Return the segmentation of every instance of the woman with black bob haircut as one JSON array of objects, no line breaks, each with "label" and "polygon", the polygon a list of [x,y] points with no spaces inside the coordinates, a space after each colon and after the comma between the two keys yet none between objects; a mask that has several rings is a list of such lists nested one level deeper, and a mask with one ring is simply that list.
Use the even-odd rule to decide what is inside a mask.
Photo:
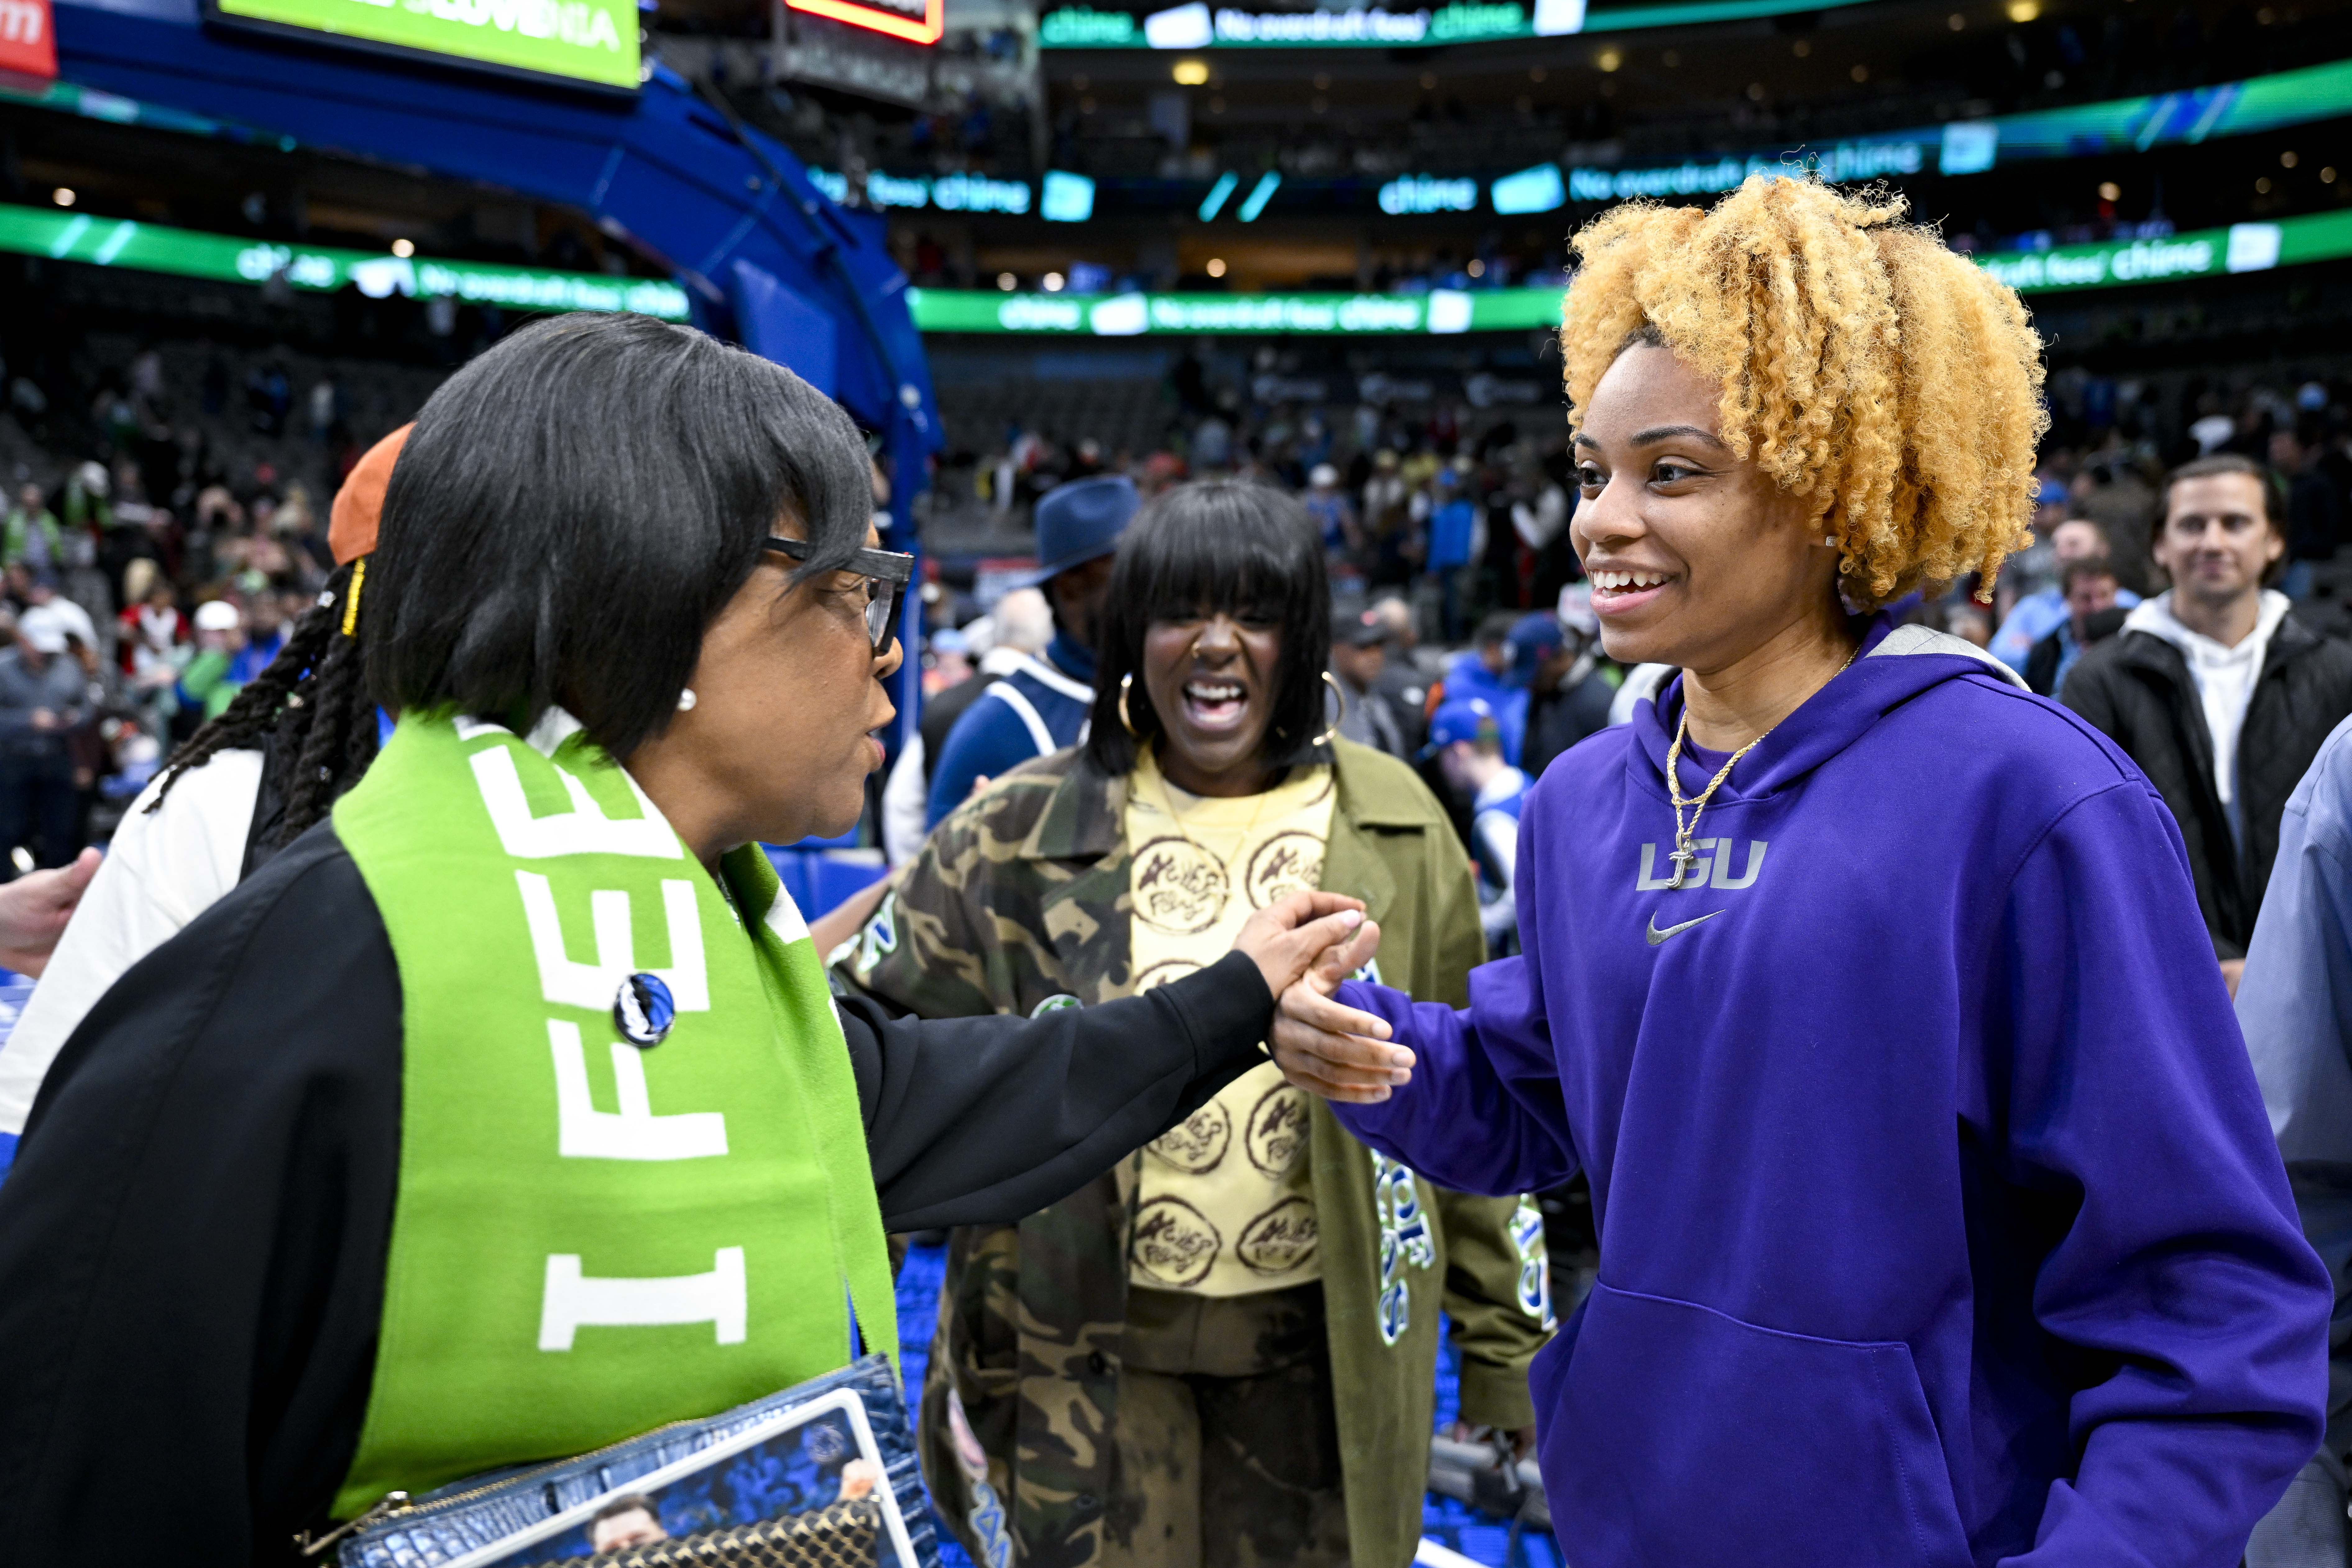
[{"label": "woman with black bob haircut", "polygon": [[1235,479],[1201,482],[1167,493],[1179,498],[1146,511],[1154,526],[1135,529],[1116,557],[1100,621],[1097,691],[1087,749],[1105,773],[1122,775],[1135,767],[1140,747],[1163,733],[1153,689],[1132,693],[1126,710],[1134,728],[1121,721],[1120,697],[1143,677],[1143,651],[1154,622],[1175,627],[1192,624],[1198,611],[1223,612],[1239,625],[1273,628],[1280,640],[1271,660],[1279,676],[1267,697],[1262,753],[1254,755],[1267,769],[1312,763],[1321,737],[1336,721],[1330,708],[1337,696],[1325,676],[1329,652],[1329,592],[1322,550],[1303,509],[1285,491]]},{"label": "woman with black bob haircut", "polygon": [[320,823],[129,973],[91,1011],[43,1085],[0,1207],[0,1514],[23,1561],[233,1564],[287,1560],[289,1542],[467,1476],[580,1453],[672,1421],[709,1415],[842,1366],[853,1342],[896,1343],[884,1231],[1003,1217],[1055,1200],[1203,1103],[1259,1056],[1274,994],[1360,916],[1348,900],[1304,893],[1265,911],[1198,981],[1094,1012],[919,1024],[865,999],[835,1007],[806,929],[759,847],[850,826],[892,710],[880,681],[898,667],[894,608],[909,561],[875,549],[862,440],[844,413],[787,371],[683,327],[585,314],[527,327],[462,369],[427,404],[392,477],[360,626],[373,694],[401,718],[367,774]]},{"label": "woman with black bob haircut", "polygon": [[[1525,1371],[1548,1323],[1539,1215],[1516,1198],[1460,1199],[1375,1156],[1267,1064],[1237,1079],[1118,1169],[1015,1224],[968,1225],[953,1232],[942,1322],[924,1395],[925,1461],[935,1500],[979,1561],[1201,1565],[1268,1562],[1404,1568],[1419,1543],[1441,1305],[1456,1324],[1466,1420],[1532,1438]],[[1402,941],[1382,954],[1390,981],[1428,999],[1456,998],[1484,948],[1466,859],[1443,810],[1402,762],[1339,738],[1325,700],[1329,609],[1321,545],[1297,501],[1264,486],[1216,481],[1175,488],[1150,502],[1121,541],[1106,595],[1096,704],[1087,742],[1014,769],[945,820],[839,964],[852,984],[927,1017],[1085,1015],[1197,981],[1254,913],[1315,888],[1359,899]]]}]

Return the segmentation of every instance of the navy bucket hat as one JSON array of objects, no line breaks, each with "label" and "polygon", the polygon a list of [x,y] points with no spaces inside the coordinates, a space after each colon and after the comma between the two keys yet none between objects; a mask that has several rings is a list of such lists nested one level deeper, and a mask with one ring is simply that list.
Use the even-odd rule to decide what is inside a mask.
[{"label": "navy bucket hat", "polygon": [[1140,506],[1140,498],[1131,479],[1115,475],[1076,480],[1055,487],[1037,502],[1034,516],[1038,568],[1009,580],[1008,587],[1037,586],[1067,570],[1114,552],[1121,534]]}]

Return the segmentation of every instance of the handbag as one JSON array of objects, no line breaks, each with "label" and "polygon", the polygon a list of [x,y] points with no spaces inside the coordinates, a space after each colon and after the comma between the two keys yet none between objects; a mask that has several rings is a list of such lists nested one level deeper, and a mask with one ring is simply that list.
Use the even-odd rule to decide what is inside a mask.
[{"label": "handbag", "polygon": [[586,1454],[461,1480],[414,1500],[394,1492],[367,1514],[305,1548],[311,1556],[340,1538],[339,1568],[940,1568],[936,1531],[922,1486],[907,1406],[888,1360],[872,1353],[845,1368],[708,1418],[675,1423]]}]

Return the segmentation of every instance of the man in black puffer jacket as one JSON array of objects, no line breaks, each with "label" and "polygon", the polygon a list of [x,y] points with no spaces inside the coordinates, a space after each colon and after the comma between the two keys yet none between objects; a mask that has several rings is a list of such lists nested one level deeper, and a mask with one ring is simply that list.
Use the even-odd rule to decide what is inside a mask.
[{"label": "man in black puffer jacket", "polygon": [[2246,458],[2227,456],[2193,461],[2170,476],[2152,548],[2174,587],[2130,613],[2122,634],[2086,650],[2065,680],[2061,699],[2131,755],[2170,807],[2185,842],[2201,910],[2232,990],[2274,860],[2284,805],[2332,729],[2352,710],[2352,647],[2324,637],[2289,617],[2287,598],[2263,586],[2286,552],[2282,508],[2271,477]]}]

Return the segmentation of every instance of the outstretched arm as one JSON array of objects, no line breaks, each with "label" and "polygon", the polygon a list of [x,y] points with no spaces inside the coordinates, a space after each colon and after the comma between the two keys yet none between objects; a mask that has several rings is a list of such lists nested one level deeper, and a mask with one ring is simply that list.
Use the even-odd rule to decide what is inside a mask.
[{"label": "outstretched arm", "polygon": [[934,1019],[896,1016],[885,1004],[866,994],[844,998],[839,1008],[865,1112],[869,1152],[887,1226],[895,1230],[1005,1221],[1036,1211],[1067,1195],[1198,1109],[1228,1082],[1256,1063],[1276,995],[1318,954],[1361,921],[1357,901],[1319,892],[1295,894],[1253,917],[1225,959],[1174,983],[1092,1007],[1066,1006],[1029,1017],[1003,1015]]},{"label": "outstretched arm", "polygon": [[1341,979],[1360,969],[1378,948],[1378,927],[1368,923],[1353,941],[1332,952],[1285,994],[1270,1040],[1275,1059],[1293,1083],[1331,1100],[1343,1124],[1359,1138],[1448,1188],[1496,1195],[1538,1190],[1567,1181],[1577,1171],[1534,965],[1524,956],[1482,966],[1470,975],[1471,1007],[1462,1010],[1414,1000],[1388,987]]}]

